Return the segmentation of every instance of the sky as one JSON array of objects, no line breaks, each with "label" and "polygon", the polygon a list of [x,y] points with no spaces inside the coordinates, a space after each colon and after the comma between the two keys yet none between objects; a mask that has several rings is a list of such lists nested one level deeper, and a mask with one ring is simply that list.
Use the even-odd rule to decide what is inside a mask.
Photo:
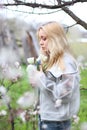
[{"label": "sky", "polygon": [[[32,12],[36,13],[41,12],[41,13],[45,12],[47,13],[47,10],[45,9],[33,9],[28,7],[22,6],[18,6],[20,7],[8,7],[8,9],[2,9],[1,7],[0,12],[0,14],[5,16],[6,17],[10,18],[17,17],[20,19],[21,19],[27,22],[27,23],[31,21],[40,22],[47,21],[51,20],[49,21],[57,21],[70,26],[71,25],[75,23],[75,21],[69,16],[64,12],[60,10],[60,9],[56,12],[56,10],[49,10],[48,12],[55,12],[55,13],[47,14],[32,14]],[[83,2],[85,3],[77,3],[72,6],[69,7],[76,15],[87,23],[87,2]],[[31,12],[31,14],[30,14],[27,12]],[[21,12],[23,11],[26,13]]]}]

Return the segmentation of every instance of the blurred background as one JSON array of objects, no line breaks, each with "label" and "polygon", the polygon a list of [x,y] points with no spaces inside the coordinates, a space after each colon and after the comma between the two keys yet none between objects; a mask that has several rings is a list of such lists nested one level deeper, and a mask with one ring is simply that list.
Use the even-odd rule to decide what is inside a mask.
[{"label": "blurred background", "polygon": [[[87,45],[86,43],[87,43],[87,17],[86,10],[87,12],[87,1],[81,2],[73,0],[57,1],[59,0],[41,0],[43,1],[37,0],[32,0],[34,1],[28,0],[20,0],[22,1],[16,0],[1,0],[0,3],[0,50],[4,47],[3,52],[5,51],[4,55],[5,54],[6,56],[9,50],[11,54],[12,52],[12,55],[9,54],[12,59],[14,58],[15,60],[15,55],[16,53],[16,57],[20,62],[20,60],[24,63],[26,63],[26,59],[29,57],[33,57],[31,56],[37,57],[39,53],[39,48],[36,35],[37,28],[39,27],[41,23],[49,21],[56,21],[60,22],[63,26],[66,32],[66,34],[74,52],[76,56],[81,55],[86,61],[86,57],[85,57],[87,53],[85,49],[86,49]],[[68,8],[68,13],[67,11]]]}]

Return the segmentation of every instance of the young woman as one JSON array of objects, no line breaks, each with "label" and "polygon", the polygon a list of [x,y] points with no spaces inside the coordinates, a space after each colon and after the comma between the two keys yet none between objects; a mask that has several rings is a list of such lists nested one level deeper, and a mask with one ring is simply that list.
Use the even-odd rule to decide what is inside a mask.
[{"label": "young woman", "polygon": [[41,118],[40,125],[40,130],[70,130],[71,126],[71,118],[74,116],[76,116],[79,110],[80,103],[80,99],[79,80],[79,76],[78,67],[76,62],[73,56],[71,55],[69,45],[67,41],[67,39],[63,29],[60,24],[59,24],[56,22],[50,22],[43,25],[39,28],[37,33],[40,47],[40,53],[46,57],[45,60],[41,59],[41,67],[42,67],[41,71],[34,70],[34,76],[31,76],[30,79],[31,86],[38,87],[40,91],[40,120]]}]

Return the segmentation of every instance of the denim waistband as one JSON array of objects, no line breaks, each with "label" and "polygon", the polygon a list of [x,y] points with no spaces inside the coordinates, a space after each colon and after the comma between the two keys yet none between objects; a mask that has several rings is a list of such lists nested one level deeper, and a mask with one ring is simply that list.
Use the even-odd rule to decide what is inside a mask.
[{"label": "denim waistband", "polygon": [[48,123],[61,123],[70,122],[70,119],[66,120],[59,121],[49,120],[51,121],[46,120],[42,120],[41,122]]}]

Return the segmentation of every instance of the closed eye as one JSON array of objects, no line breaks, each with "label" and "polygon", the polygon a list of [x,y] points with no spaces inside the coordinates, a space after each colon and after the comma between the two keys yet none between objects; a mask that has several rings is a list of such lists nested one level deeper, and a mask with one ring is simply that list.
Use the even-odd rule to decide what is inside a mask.
[{"label": "closed eye", "polygon": [[42,40],[45,41],[48,39],[45,37],[43,37]]}]

